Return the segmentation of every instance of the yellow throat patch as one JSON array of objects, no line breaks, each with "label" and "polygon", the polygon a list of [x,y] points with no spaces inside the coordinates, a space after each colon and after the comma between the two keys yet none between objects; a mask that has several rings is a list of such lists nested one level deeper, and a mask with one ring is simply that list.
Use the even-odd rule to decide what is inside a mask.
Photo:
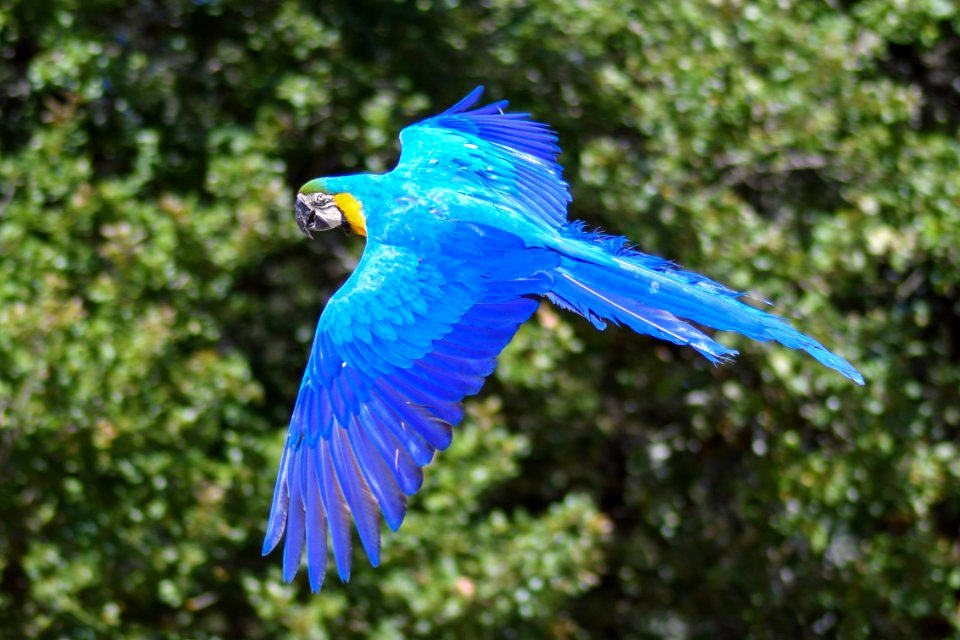
[{"label": "yellow throat patch", "polygon": [[354,232],[362,236],[366,237],[366,228],[365,219],[360,202],[349,193],[339,193],[334,196],[334,201],[343,213]]}]

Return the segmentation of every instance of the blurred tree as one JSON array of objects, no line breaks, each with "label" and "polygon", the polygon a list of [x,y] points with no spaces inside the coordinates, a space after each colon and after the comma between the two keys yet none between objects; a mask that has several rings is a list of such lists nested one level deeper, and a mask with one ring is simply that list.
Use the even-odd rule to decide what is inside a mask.
[{"label": "blurred tree", "polygon": [[[631,638],[942,637],[960,634],[960,462],[957,454],[960,405],[960,8],[943,0],[824,3],[805,0],[374,2],[219,1],[13,0],[0,7],[0,518],[0,636],[11,637],[626,637]],[[577,216],[640,241],[641,247],[778,302],[802,326],[860,366],[869,382],[862,390],[796,354],[728,339],[745,353],[736,367],[712,368],[694,354],[616,330],[601,333],[546,306],[521,332],[448,452],[440,456],[400,533],[386,535],[382,567],[359,566],[350,584],[309,596],[305,581],[283,585],[277,559],[258,555],[282,440],[317,314],[363,249],[356,238],[298,238],[291,210],[292,189],[314,175],[392,166],[400,126],[448,105],[479,83],[559,128]]]}]

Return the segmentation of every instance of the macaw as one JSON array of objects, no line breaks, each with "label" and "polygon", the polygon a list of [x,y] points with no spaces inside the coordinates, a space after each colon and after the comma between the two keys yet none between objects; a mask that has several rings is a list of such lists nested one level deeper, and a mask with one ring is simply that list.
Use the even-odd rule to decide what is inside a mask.
[{"label": "macaw", "polygon": [[472,109],[484,90],[480,86],[451,108],[400,131],[402,150],[397,166],[391,172],[313,179],[298,191],[295,208],[297,223],[305,235],[344,226],[367,239],[357,269],[329,301],[320,318],[290,422],[263,545],[265,556],[285,537],[282,578],[290,582],[298,571],[305,548],[310,587],[318,592],[326,573],[328,538],[341,581],[348,581],[351,568],[351,518],[372,566],[379,565],[381,514],[392,531],[404,520],[407,499],[421,488],[423,467],[451,444],[452,428],[463,419],[462,398],[478,393],[496,365],[496,357],[544,299],[585,317],[599,330],[612,322],[675,344],[690,346],[713,363],[729,363],[738,352],[715,341],[689,322],[799,349],[860,385],[864,379],[852,365],[776,316],[741,302],[742,294],[666,260],[631,249],[625,238],[585,230],[584,224],[566,219],[571,196],[556,159],[559,149],[554,131],[525,113],[506,112],[507,100]]}]

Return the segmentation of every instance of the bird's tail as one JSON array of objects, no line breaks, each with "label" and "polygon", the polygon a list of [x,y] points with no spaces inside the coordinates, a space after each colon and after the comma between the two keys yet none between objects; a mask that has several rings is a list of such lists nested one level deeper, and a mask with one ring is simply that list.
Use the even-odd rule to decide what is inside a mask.
[{"label": "bird's tail", "polygon": [[681,345],[689,345],[714,363],[729,362],[738,352],[717,342],[685,320],[720,330],[733,331],[759,341],[775,341],[787,347],[805,351],[822,364],[835,370],[859,384],[864,384],[861,374],[845,360],[832,353],[817,341],[797,331],[781,318],[750,306],[741,301],[742,294],[698,274],[681,270],[671,262],[629,249],[624,238],[585,231],[581,223],[573,223],[564,227],[558,250],[565,255],[555,274],[555,284],[548,296],[556,305],[578,312],[602,330],[608,322],[626,325],[639,333],[647,334]]}]

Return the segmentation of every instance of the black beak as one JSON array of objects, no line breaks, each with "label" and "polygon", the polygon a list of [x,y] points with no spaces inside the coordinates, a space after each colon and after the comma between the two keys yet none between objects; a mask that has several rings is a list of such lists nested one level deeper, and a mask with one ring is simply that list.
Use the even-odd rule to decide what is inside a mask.
[{"label": "black beak", "polygon": [[312,231],[325,231],[340,226],[346,222],[344,215],[335,202],[332,196],[318,193],[308,194],[302,194],[298,193],[295,206],[296,217],[299,228],[306,235],[312,239]]}]

